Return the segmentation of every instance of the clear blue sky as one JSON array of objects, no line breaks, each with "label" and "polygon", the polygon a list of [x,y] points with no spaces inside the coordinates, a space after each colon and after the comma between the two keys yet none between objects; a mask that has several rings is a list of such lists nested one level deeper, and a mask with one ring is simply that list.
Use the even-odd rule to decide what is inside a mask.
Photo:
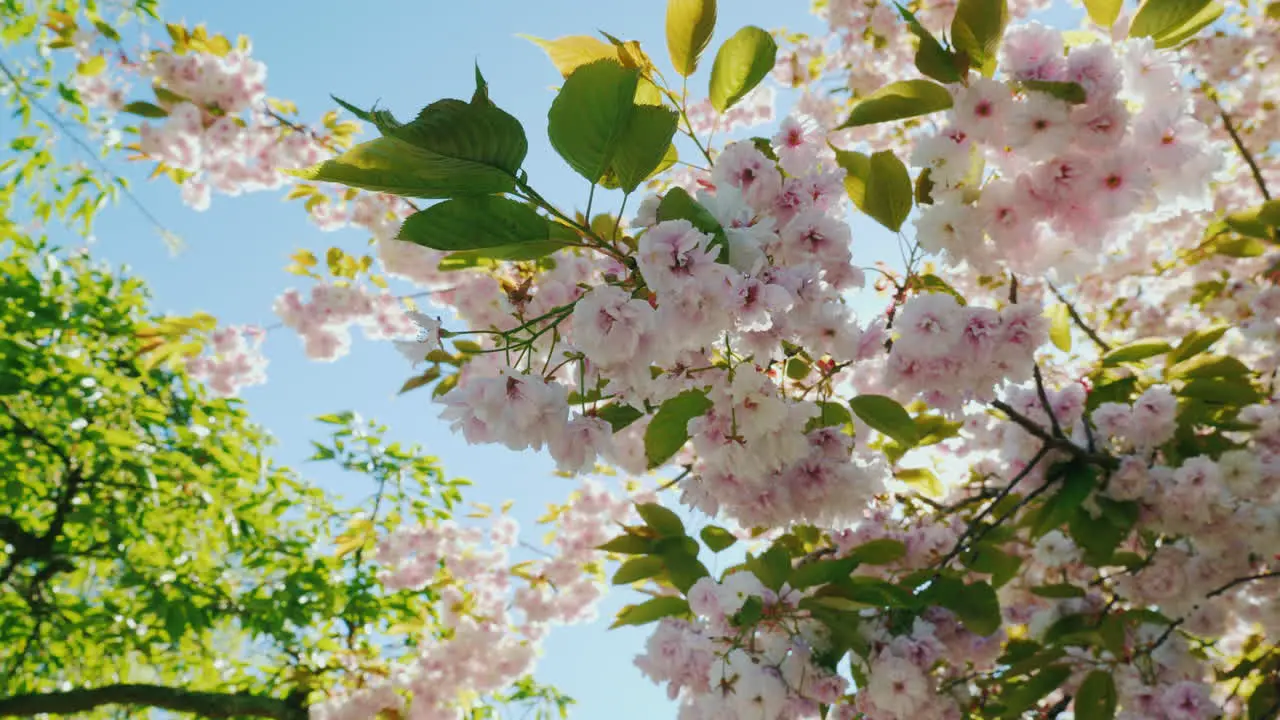
[{"label": "clear blue sky", "polygon": [[[205,24],[214,32],[252,37],[255,57],[268,64],[268,93],[295,102],[310,122],[332,107],[330,93],[365,107],[377,101],[403,118],[441,97],[471,97],[473,63],[478,61],[490,84],[493,100],[524,123],[532,145],[526,167],[539,191],[564,207],[585,202],[585,184],[557,158],[546,139],[546,113],[560,78],[542,51],[516,33],[550,38],[601,31],[640,41],[661,67],[668,67],[663,31],[665,3],[608,0],[422,0],[415,2],[199,2],[189,0],[162,3],[163,18]],[[495,504],[512,497],[529,541],[542,537],[532,523],[549,502],[562,501],[576,484],[551,475],[553,465],[544,455],[514,453],[496,446],[470,447],[447,430],[426,390],[399,397],[395,393],[410,371],[390,345],[357,341],[351,354],[333,365],[305,360],[297,336],[279,329],[267,341],[269,383],[244,392],[252,417],[278,436],[280,461],[296,466],[327,489],[358,499],[373,491],[357,477],[306,464],[310,440],[325,432],[312,418],[332,411],[353,410],[391,425],[393,438],[419,444],[442,459],[448,473],[475,481],[467,499]],[[365,252],[366,234],[354,230],[323,234],[307,221],[300,205],[268,192],[232,198],[216,196],[210,209],[198,215],[180,204],[176,187],[166,181],[145,182],[146,168],[118,163],[112,167],[134,181],[135,194],[187,247],[171,258],[152,227],[127,203],[106,212],[97,230],[96,255],[129,265],[150,282],[157,312],[184,314],[204,310],[229,323],[272,324],[271,303],[286,286],[306,288],[311,281],[284,272],[290,254],[301,247],[320,253],[334,243],[351,252]],[[615,611],[633,595],[620,589],[602,606],[600,620],[592,625],[557,629],[548,642],[537,675],[578,700],[573,717],[648,720],[675,715],[662,690],[642,677],[631,663],[649,633],[639,629],[606,630]],[[712,48],[743,24],[821,30],[805,1],[725,0]],[[705,88],[705,67],[693,85]]]}]

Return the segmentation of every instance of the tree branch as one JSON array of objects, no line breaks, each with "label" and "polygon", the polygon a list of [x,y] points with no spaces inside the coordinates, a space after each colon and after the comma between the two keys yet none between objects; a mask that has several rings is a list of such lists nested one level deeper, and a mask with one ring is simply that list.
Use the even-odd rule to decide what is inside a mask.
[{"label": "tree branch", "polygon": [[1063,450],[1078,459],[1108,469],[1114,470],[1119,466],[1119,462],[1113,457],[1104,453],[1091,452],[1076,445],[1066,438],[1054,436],[1030,419],[1015,410],[1005,402],[997,400],[992,403],[993,407],[1002,412],[1012,421],[1053,449]]},{"label": "tree branch", "polygon": [[1225,127],[1235,146],[1249,167],[1255,183],[1260,191],[1265,201],[1271,201],[1271,196],[1261,171],[1255,159],[1245,146],[1229,115],[1213,93],[1204,93],[1218,110]]},{"label": "tree branch", "polygon": [[1066,300],[1065,296],[1051,282],[1048,285],[1051,291],[1059,301],[1063,303],[1073,321],[1090,339],[1103,353],[1110,352],[1111,346],[1100,337],[1094,329],[1089,326],[1078,312],[1072,303]]},{"label": "tree branch", "polygon": [[0,699],[0,717],[32,716],[42,714],[66,715],[87,712],[106,705],[141,706],[157,708],[209,718],[254,717],[281,720],[306,720],[307,714],[301,695],[292,695],[285,699],[247,693],[227,693],[199,692],[156,685],[140,684],[120,684],[88,689],[19,695]]}]

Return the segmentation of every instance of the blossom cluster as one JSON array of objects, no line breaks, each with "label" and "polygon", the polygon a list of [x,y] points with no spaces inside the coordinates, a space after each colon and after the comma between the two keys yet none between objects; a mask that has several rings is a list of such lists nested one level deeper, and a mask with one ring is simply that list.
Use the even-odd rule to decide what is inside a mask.
[{"label": "blossom cluster", "polygon": [[386,292],[374,293],[355,285],[318,283],[311,288],[309,300],[305,300],[299,291],[290,289],[277,299],[274,310],[283,323],[301,336],[307,357],[320,361],[332,361],[346,353],[351,343],[350,326],[359,325],[370,340],[397,340],[407,343],[411,337],[415,344],[401,348],[419,347],[421,353],[409,352],[411,361],[420,362],[428,351],[439,345],[439,324],[420,314],[407,313],[398,297]]},{"label": "blossom cluster", "polygon": [[[726,717],[761,717],[794,720],[819,717],[819,705],[835,703],[847,690],[848,680],[815,664],[813,655],[825,645],[819,624],[805,618],[795,605],[801,595],[786,588],[778,594],[768,589],[753,573],[744,570],[727,575],[720,583],[704,577],[689,590],[688,598],[695,620],[663,619],[646,643],[646,652],[636,658],[635,663],[652,681],[666,685],[668,697],[680,700],[680,720],[708,720]],[[733,619],[750,602],[758,603],[763,621],[736,628]]]},{"label": "blossom cluster", "polygon": [[268,361],[260,349],[266,332],[258,327],[221,326],[211,333],[208,352],[190,358],[186,364],[186,368],[193,378],[204,383],[215,393],[222,395],[234,395],[243,387],[263,384],[267,381],[265,372]]},{"label": "blossom cluster", "polygon": [[[1064,49],[1060,31],[1031,23],[1009,30],[1003,48],[1004,79],[973,78],[966,86],[953,86],[955,105],[942,129],[921,139],[912,151],[912,164],[928,170],[934,203],[924,209],[916,223],[918,240],[924,248],[985,271],[1002,264],[1017,272],[1039,274],[1051,269],[1067,279],[1098,264],[1113,234],[1127,238],[1148,219],[1207,207],[1206,186],[1221,157],[1192,111],[1190,94],[1180,83],[1181,71],[1170,55],[1156,51],[1150,40],[1129,40],[1117,49],[1108,42]],[[1075,105],[1036,84],[1072,82],[1084,90],[1085,102]]]},{"label": "blossom cluster", "polygon": [[376,558],[383,569],[380,578],[387,590],[431,590],[438,598],[439,625],[418,637],[415,649],[396,661],[391,672],[370,677],[361,687],[335,690],[325,701],[312,705],[309,715],[315,720],[362,720],[390,710],[415,718],[452,720],[475,699],[501,690],[532,671],[542,641],[552,624],[573,624],[592,620],[604,588],[585,568],[597,562],[595,547],[608,540],[612,525],[630,520],[632,499],[617,496],[597,483],[587,482],[557,511],[555,537],[549,556],[513,564],[510,557],[519,542],[519,523],[505,515],[494,520],[489,528],[463,527],[450,520],[427,526],[405,526],[380,541]]}]

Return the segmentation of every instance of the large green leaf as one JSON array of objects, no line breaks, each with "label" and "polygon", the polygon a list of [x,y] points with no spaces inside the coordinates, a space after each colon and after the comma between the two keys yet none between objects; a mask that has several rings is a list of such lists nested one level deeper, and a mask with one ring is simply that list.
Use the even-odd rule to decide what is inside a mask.
[{"label": "large green leaf", "polygon": [[612,627],[647,624],[668,616],[688,614],[690,611],[688,601],[683,598],[670,596],[662,596],[653,598],[637,605],[628,605],[619,610]]},{"label": "large green leaf", "polygon": [[1106,28],[1110,28],[1118,18],[1123,5],[1123,0],[1084,0],[1089,17],[1094,23]]},{"label": "large green leaf", "polygon": [[640,556],[628,560],[620,566],[613,576],[611,582],[615,585],[624,585],[657,576],[666,569],[662,558],[654,556]]},{"label": "large green leaf", "polygon": [[1103,670],[1096,670],[1088,674],[1077,691],[1074,703],[1074,715],[1082,720],[1111,720],[1115,717],[1118,700],[1114,679],[1110,672]]},{"label": "large green leaf", "polygon": [[953,83],[962,81],[961,70],[958,66],[958,60],[954,54],[950,52],[921,24],[913,13],[901,5],[898,5],[899,12],[906,21],[909,29],[920,41],[914,58],[917,69],[926,76],[945,83]]},{"label": "large green leaf", "polygon": [[927,601],[953,611],[971,632],[983,636],[988,636],[996,632],[1001,627],[1001,613],[997,595],[989,583],[981,582],[966,584],[962,581],[947,575],[933,579],[924,596]]},{"label": "large green leaf", "polygon": [[891,151],[880,151],[870,157],[858,152],[836,150],[837,163],[846,170],[845,185],[846,192],[856,207],[892,231],[898,231],[910,213],[914,193],[907,169]]},{"label": "large green leaf", "polygon": [[658,221],[664,221],[681,219],[689,221],[696,229],[713,237],[710,246],[720,248],[720,262],[727,262],[728,252],[727,235],[722,226],[708,210],[690,196],[688,192],[679,187],[672,187],[663,196],[657,211]]},{"label": "large green leaf", "polygon": [[673,511],[656,503],[636,504],[637,511],[648,527],[655,531],[661,537],[681,537],[685,535],[685,529],[683,523]]},{"label": "large green leaf", "polygon": [[430,151],[398,138],[386,136],[355,146],[337,157],[305,169],[285,172],[303,179],[337,183],[345,186],[415,198],[445,198],[467,195],[481,195],[511,191],[515,186],[514,176],[501,169],[473,161],[454,158]]},{"label": "large green leaf", "polygon": [[409,217],[400,230],[399,239],[434,249],[448,251],[487,251],[510,252],[521,248],[536,249],[552,244],[551,223],[527,205],[499,196],[486,195],[448,200],[431,206]]},{"label": "large green leaf", "polygon": [[1214,0],[1146,0],[1133,19],[1129,31],[1130,37],[1151,37],[1159,48],[1171,47],[1188,39],[1223,13],[1223,6]]},{"label": "large green leaf", "polygon": [[952,95],[942,86],[928,80],[917,79],[894,82],[863,98],[854,106],[848,119],[838,129],[861,126],[924,115],[951,108],[953,104]]},{"label": "large green leaf", "polygon": [[919,439],[915,424],[905,409],[890,397],[878,395],[865,394],[852,398],[849,402],[852,411],[867,425],[907,447],[913,446]]},{"label": "large green leaf", "polygon": [[452,99],[440,100],[424,108],[414,120],[393,131],[393,136],[426,150],[454,159],[492,167],[513,175],[520,169],[528,150],[527,138],[518,120],[487,101],[487,94],[481,93],[477,102],[470,103]]},{"label": "large green leaf", "polygon": [[553,147],[574,170],[592,183],[598,182],[609,168],[635,108],[633,101],[641,73],[636,69],[623,67],[618,61],[605,59],[579,66],[566,79],[549,112],[549,136]]},{"label": "large green leaf", "polygon": [[714,62],[710,80],[709,97],[714,108],[722,113],[738,102],[761,82],[773,68],[776,60],[777,44],[767,31],[755,26],[745,26],[728,39],[720,48]]},{"label": "large green leaf", "polygon": [[661,105],[636,105],[633,110],[616,148],[610,168],[611,173],[620,188],[628,193],[632,192],[661,166],[670,148],[677,128],[677,115],[675,111]]},{"label": "large green leaf", "polygon": [[682,393],[663,403],[647,427],[644,441],[649,468],[655,468],[663,464],[679,451],[689,439],[687,427],[689,421],[706,413],[713,406],[703,391],[691,390]]},{"label": "large green leaf", "polygon": [[1127,362],[1136,362],[1166,353],[1173,349],[1167,342],[1157,339],[1141,339],[1110,351],[1103,356],[1101,362],[1104,367],[1112,366]]},{"label": "large green leaf", "polygon": [[994,73],[998,49],[1009,18],[1007,0],[960,0],[951,26],[951,39],[957,50],[968,54],[973,66],[980,69],[984,75],[990,76]]},{"label": "large green leaf", "polygon": [[685,77],[691,76],[696,70],[698,59],[709,43],[716,22],[717,10],[716,0],[668,0],[666,20],[666,40],[671,60],[676,72]]}]

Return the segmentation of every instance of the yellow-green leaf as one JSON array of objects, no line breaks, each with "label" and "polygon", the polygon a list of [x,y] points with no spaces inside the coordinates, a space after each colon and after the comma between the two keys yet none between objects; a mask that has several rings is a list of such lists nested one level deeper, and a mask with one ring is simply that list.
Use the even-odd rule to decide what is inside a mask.
[{"label": "yellow-green leaf", "polygon": [[77,73],[86,76],[92,76],[102,73],[106,68],[107,64],[106,59],[102,56],[95,56],[79,64],[77,68]]},{"label": "yellow-green leaf", "polygon": [[880,89],[858,102],[854,107],[848,119],[838,129],[861,126],[919,116],[952,108],[953,100],[946,88],[932,81],[919,79],[895,82]]},{"label": "yellow-green leaf", "polygon": [[713,65],[710,82],[709,97],[714,108],[720,112],[724,112],[744,97],[760,83],[773,68],[776,60],[777,44],[767,31],[755,26],[745,26],[724,42],[718,51]]},{"label": "yellow-green leaf", "polygon": [[1117,20],[1123,4],[1123,0],[1083,0],[1090,18],[1095,24],[1109,29]]},{"label": "yellow-green leaf", "polygon": [[694,73],[700,56],[707,46],[714,30],[717,12],[716,0],[669,0],[666,19],[666,33],[667,45],[673,66],[680,75],[687,77]]},{"label": "yellow-green leaf", "polygon": [[557,70],[566,78],[581,66],[603,59],[618,59],[618,51],[614,46],[592,36],[584,35],[565,36],[554,40],[547,40],[527,35],[521,35],[544,50]]},{"label": "yellow-green leaf", "polygon": [[1054,345],[1064,352],[1070,351],[1072,344],[1070,328],[1071,320],[1068,308],[1063,304],[1057,304],[1050,309],[1048,314],[1050,321],[1049,336]]}]

